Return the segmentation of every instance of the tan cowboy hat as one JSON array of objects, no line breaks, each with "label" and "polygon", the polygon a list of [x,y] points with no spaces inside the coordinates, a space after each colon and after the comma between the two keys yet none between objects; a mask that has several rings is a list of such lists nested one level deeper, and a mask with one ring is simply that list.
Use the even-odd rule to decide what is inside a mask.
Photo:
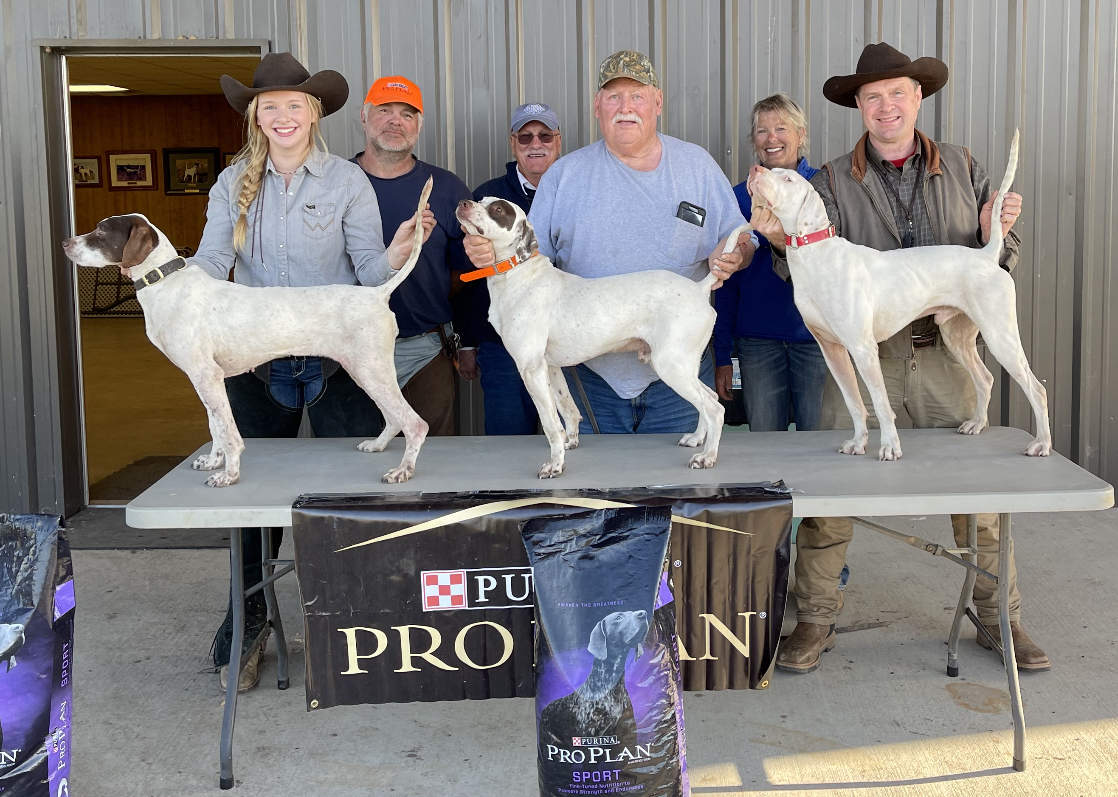
[{"label": "tan cowboy hat", "polygon": [[835,76],[828,79],[823,86],[824,96],[833,103],[852,108],[857,107],[855,96],[861,86],[872,82],[899,77],[911,77],[920,83],[923,97],[929,97],[945,85],[948,79],[948,67],[941,60],[931,57],[923,57],[913,61],[907,56],[886,43],[866,45],[857,63],[856,71],[853,75]]},{"label": "tan cowboy hat", "polygon": [[323,70],[313,75],[288,52],[266,54],[261,60],[254,73],[252,87],[248,87],[229,75],[221,75],[220,84],[228,102],[237,112],[243,115],[252,99],[259,94],[268,91],[300,91],[317,98],[323,103],[323,116],[329,115],[343,106],[348,98],[349,88],[345,78],[335,70]]}]

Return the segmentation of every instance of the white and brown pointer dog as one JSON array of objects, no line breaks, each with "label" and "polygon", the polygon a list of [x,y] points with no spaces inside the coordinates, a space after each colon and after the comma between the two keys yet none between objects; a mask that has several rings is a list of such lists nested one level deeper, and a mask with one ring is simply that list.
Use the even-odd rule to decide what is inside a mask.
[{"label": "white and brown pointer dog", "polygon": [[[522,209],[503,199],[487,197],[480,202],[463,200],[455,214],[465,230],[491,241],[498,264],[488,268],[495,273],[489,279],[490,308],[488,317],[514,361],[538,412],[550,449],[550,459],[538,471],[539,479],[559,476],[565,468],[564,449],[577,447],[580,414],[568,390],[561,367],[575,365],[609,352],[634,351],[642,362],[649,363],[662,381],[700,412],[696,430],[681,437],[678,445],[704,448],[689,459],[691,468],[709,468],[716,464],[724,414],[716,393],[698,378],[701,358],[710,338],[716,316],[709,299],[716,278],[710,274],[698,283],[666,270],[653,270],[589,279],[561,271],[537,251],[537,238]],[[723,252],[731,252],[749,225],[741,225],[728,238]]]},{"label": "white and brown pointer dog", "polygon": [[139,213],[103,219],[92,232],[67,239],[62,243],[68,258],[80,267],[116,267],[136,284],[137,298],[144,312],[147,336],[189,378],[207,411],[212,443],[210,453],[193,460],[193,469],[214,471],[205,482],[210,487],[224,487],[238,482],[244,443],[234,421],[223,380],[282,356],[321,356],[336,360],[374,401],[386,419],[386,428],[376,439],[360,442],[359,451],[381,452],[398,432],[404,431],[405,450],[402,462],[381,476],[386,483],[410,480],[429,425],[405,401],[397,382],[393,357],[398,327],[388,299],[416,265],[423,241],[423,226],[417,222],[433,186],[429,178],[419,200],[411,253],[402,267],[381,286],[250,287],[215,278],[180,258],[164,233]]},{"label": "white and brown pointer dog", "polygon": [[1052,447],[1045,389],[1030,368],[1020,340],[1013,278],[998,265],[1004,236],[999,221],[1003,198],[1011,186],[1018,158],[1018,134],[1014,133],[1006,172],[993,206],[990,241],[980,249],[946,244],[880,252],[835,236],[822,200],[812,185],[793,170],[754,167],[748,182],[755,203],[770,206],[789,235],[787,256],[796,306],[820,346],[853,420],[855,434],[838,449],[844,454],[864,454],[868,440],[867,413],[860,394],[851,356],[870,394],[880,428],[880,460],[896,460],[903,454],[880,367],[877,343],[887,339],[919,317],[933,314],[946,348],[968,371],[977,393],[974,414],[957,429],[960,434],[978,434],[988,426],[988,408],[993,380],[977,351],[976,338],[980,331],[990,352],[1023,389],[1035,414],[1036,436],[1024,452],[1031,456],[1048,456]]}]

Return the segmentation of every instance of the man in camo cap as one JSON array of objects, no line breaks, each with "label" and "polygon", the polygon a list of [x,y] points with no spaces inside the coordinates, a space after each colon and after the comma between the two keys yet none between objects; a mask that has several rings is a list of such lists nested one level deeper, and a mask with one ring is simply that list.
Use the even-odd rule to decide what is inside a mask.
[{"label": "man in camo cap", "polygon": [[[739,249],[727,255],[720,254],[724,240],[737,225],[744,223],[729,181],[705,149],[656,131],[664,101],[657,75],[647,55],[623,49],[601,62],[593,105],[603,139],[560,158],[541,178],[529,215],[541,253],[551,258],[558,268],[587,278],[663,268],[699,280],[709,272],[724,280],[750,258],[757,243],[746,238]],[[653,370],[630,352],[606,354],[567,371],[572,393],[583,416],[581,433],[686,433],[694,430],[698,420],[696,409],[659,380]],[[465,250],[476,267],[493,263],[492,249],[487,240],[468,235]],[[713,387],[713,359],[708,351],[699,373],[705,383]]]}]

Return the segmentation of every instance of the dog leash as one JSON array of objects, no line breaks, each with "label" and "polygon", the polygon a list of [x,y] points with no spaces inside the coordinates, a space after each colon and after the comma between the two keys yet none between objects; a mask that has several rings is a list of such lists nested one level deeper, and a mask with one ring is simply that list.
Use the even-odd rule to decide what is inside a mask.
[{"label": "dog leash", "polygon": [[146,272],[138,279],[133,281],[133,285],[137,291],[147,286],[153,285],[176,271],[180,270],[188,265],[187,261],[181,257],[178,257]]},{"label": "dog leash", "polygon": [[569,376],[575,387],[584,408],[586,412],[587,418],[595,434],[600,434],[600,430],[587,395],[577,371],[577,366],[572,366],[562,369],[565,374]]},{"label": "dog leash", "polygon": [[498,262],[491,266],[484,267],[460,274],[461,281],[465,282],[469,282],[493,276],[506,272],[539,254],[538,250],[534,250],[528,257],[521,259],[516,255]]}]

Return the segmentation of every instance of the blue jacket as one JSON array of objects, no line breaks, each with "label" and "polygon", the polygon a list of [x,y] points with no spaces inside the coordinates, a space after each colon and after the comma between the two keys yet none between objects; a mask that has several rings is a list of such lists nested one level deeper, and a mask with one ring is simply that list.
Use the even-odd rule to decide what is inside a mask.
[{"label": "blue jacket", "polygon": [[[714,294],[717,317],[714,332],[715,366],[729,365],[733,339],[743,337],[762,338],[796,342],[810,342],[814,340],[794,304],[792,283],[783,281],[772,269],[772,247],[766,239],[758,234],[760,244],[749,266],[733,274]],[[751,217],[751,199],[746,188],[746,182],[742,182],[733,188],[744,217]],[[801,158],[797,165],[797,172],[808,180],[818,171]]]},{"label": "blue jacket", "polygon": [[[482,279],[465,285],[462,295],[459,332],[464,346],[475,346],[481,342],[499,342],[500,338],[487,319],[490,303],[487,280]],[[532,202],[523,189],[518,175],[516,160],[506,164],[506,174],[492,179],[479,185],[473,192],[474,201],[478,201],[487,196],[498,197],[512,202],[520,207],[527,213],[530,209]]]}]

